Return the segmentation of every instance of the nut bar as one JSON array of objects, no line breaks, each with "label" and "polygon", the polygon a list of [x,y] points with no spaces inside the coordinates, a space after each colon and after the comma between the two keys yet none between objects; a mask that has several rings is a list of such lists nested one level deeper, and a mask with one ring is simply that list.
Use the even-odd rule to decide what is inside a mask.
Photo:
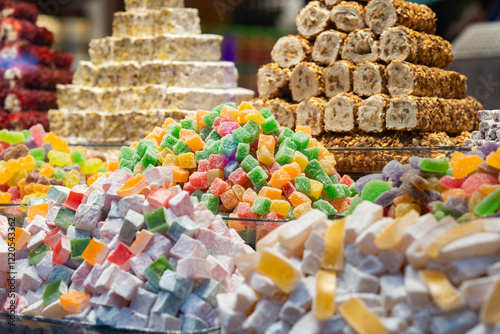
[{"label": "nut bar", "polygon": [[319,135],[323,132],[324,126],[324,120],[326,100],[323,98],[314,97],[300,103],[297,107],[297,113],[296,126],[307,126],[311,128],[311,134],[315,136]]},{"label": "nut bar", "polygon": [[356,2],[352,1],[343,1],[338,4],[332,8],[330,20],[335,24],[337,30],[347,32],[351,32],[357,29],[361,29],[365,28],[365,8],[360,4]]},{"label": "nut bar", "polygon": [[[167,92],[167,87],[160,85],[147,85],[140,87],[133,87],[137,88],[138,96],[138,107],[140,110],[157,109],[162,109],[167,107],[168,103]],[[122,105],[122,109],[129,109],[123,106]],[[131,109],[135,108],[130,108]]]},{"label": "nut bar", "polygon": [[376,37],[370,29],[362,29],[353,31],[349,34],[342,49],[341,55],[343,60],[350,60],[356,63],[360,63],[368,61],[372,62],[376,62],[379,58],[380,50],[379,42]]},{"label": "nut bar", "polygon": [[135,39],[130,37],[123,37],[114,39],[113,44],[113,49],[112,53],[113,57],[112,61],[119,62],[129,61],[134,60],[140,61],[147,60],[151,59],[153,44],[153,37],[147,37],[139,38]]},{"label": "nut bar", "polygon": [[436,30],[437,21],[435,13],[427,6],[403,0],[372,0],[366,7],[365,19],[368,26],[378,35],[388,28],[395,26],[405,26],[414,30],[431,34],[435,34]]},{"label": "nut bar", "polygon": [[118,37],[142,37],[166,34],[201,34],[200,22],[197,9],[189,8],[163,8],[160,10],[155,10],[127,12],[118,12],[114,14],[113,27],[113,36]]},{"label": "nut bar", "polygon": [[467,77],[459,73],[420,65],[416,65],[406,62],[396,60],[387,66],[388,84],[388,91],[392,96],[407,95],[438,97],[450,99],[455,99],[464,97],[467,90]]},{"label": "nut bar", "polygon": [[451,64],[453,60],[452,46],[449,42],[438,36],[431,35],[414,31],[404,26],[389,28],[382,33],[380,44],[381,54],[380,56],[383,61],[388,62],[395,60],[405,61],[416,64],[424,65],[432,67],[445,68]]},{"label": "nut bar", "polygon": [[125,130],[127,126],[126,122],[123,120],[125,119],[124,114],[127,112],[113,112],[111,113],[102,113],[103,123],[103,137],[105,142],[109,144],[113,143],[120,144],[126,141],[126,132]]},{"label": "nut bar", "polygon": [[390,102],[389,96],[382,94],[378,94],[370,97],[362,102],[358,109],[358,123],[359,129],[366,132],[379,133],[383,132],[385,130],[385,126],[386,112],[389,106]]},{"label": "nut bar", "polygon": [[259,95],[260,97],[265,99],[283,96],[287,96],[289,94],[290,74],[290,70],[281,68],[275,63],[271,63],[261,67],[258,72],[257,77],[257,84]]},{"label": "nut bar", "polygon": [[99,65],[104,63],[113,61],[114,57],[113,53],[114,47],[114,39],[111,37],[107,37],[100,39],[94,39],[90,41],[89,48],[89,52],[91,63],[96,64],[94,65]]},{"label": "nut bar", "polygon": [[219,61],[221,58],[221,48],[223,36],[205,34],[203,35],[166,35],[157,37],[153,41],[153,55],[151,59],[167,60],[190,61]]},{"label": "nut bar", "polygon": [[135,86],[138,84],[138,80],[140,69],[140,64],[135,61],[130,61],[128,62],[119,63],[119,64],[116,68],[116,86],[122,87],[125,86]]},{"label": "nut bar", "polygon": [[369,96],[377,94],[382,94],[387,92],[387,81],[386,66],[380,64],[369,62],[364,62],[366,63],[359,64],[354,71],[353,78],[353,91],[360,96]]},{"label": "nut bar", "polygon": [[10,17],[14,18],[21,19],[32,22],[32,23],[36,23],[39,13],[38,7],[34,4],[24,2],[10,1],[0,1],[0,18],[6,18]]},{"label": "nut bar", "polygon": [[184,0],[125,0],[125,7],[127,11],[140,10],[146,10],[144,9],[153,10],[158,10],[165,7],[184,7]]},{"label": "nut bar", "polygon": [[290,81],[290,87],[292,94],[293,101],[300,102],[309,99],[309,98],[321,95],[324,91],[324,86],[323,75],[324,69],[312,62],[304,62],[297,65],[292,71]]},{"label": "nut bar", "polygon": [[340,55],[340,51],[345,39],[346,39],[347,35],[341,32],[334,30],[327,30],[329,31],[322,32],[317,38],[312,51],[312,59],[318,64],[327,66],[336,61],[337,61]]},{"label": "nut bar", "polygon": [[10,17],[9,18],[5,18],[0,21],[0,40],[3,45],[20,40],[24,40],[32,44],[50,47],[54,42],[54,34],[45,28],[36,26],[35,23]]},{"label": "nut bar", "polygon": [[57,109],[49,110],[48,114],[51,130],[61,136],[65,137],[68,135],[69,131],[68,123],[66,121],[66,117],[68,113],[67,109],[60,108],[62,109]]},{"label": "nut bar", "polygon": [[475,129],[478,123],[477,111],[483,108],[476,100],[470,97],[463,99],[446,99],[431,97],[402,96],[393,98],[387,111],[386,120],[386,128],[393,130],[403,130],[407,131],[411,130],[428,131],[444,131],[448,133],[458,133],[464,131],[471,131]]},{"label": "nut bar", "polygon": [[46,111],[57,108],[57,97],[55,92],[47,91],[34,90],[20,89],[16,88],[9,91],[6,97],[4,104],[4,109],[11,112],[28,111]]},{"label": "nut bar", "polygon": [[25,62],[27,59],[29,63],[36,63],[43,66],[59,68],[69,70],[73,61],[73,57],[71,54],[55,50],[42,46],[34,46],[25,41],[17,41],[19,42],[8,43],[0,52],[0,58],[5,65],[14,64],[19,64],[19,62]]},{"label": "nut bar", "polygon": [[308,39],[314,38],[322,32],[329,29],[331,25],[330,17],[331,13],[321,2],[317,1],[312,1],[300,11],[296,19],[296,25],[300,35]]},{"label": "nut bar", "polygon": [[82,130],[80,134],[81,138],[86,138],[92,143],[101,144],[105,143],[104,133],[105,129],[104,124],[104,114],[96,111],[89,111],[85,113],[83,120],[84,120],[84,124]]},{"label": "nut bar", "polygon": [[351,93],[344,93],[336,96],[331,99],[328,102],[325,107],[325,131],[340,132],[347,132],[352,131],[356,128],[356,124],[358,109],[362,101],[360,97]]},{"label": "nut bar", "polygon": [[356,67],[351,61],[347,61],[341,60],[333,63],[324,70],[325,95],[330,98],[342,93],[347,93],[352,91],[353,83],[353,73]]},{"label": "nut bar", "polygon": [[[77,142],[79,137],[80,138],[84,139],[86,135],[85,130],[85,121],[87,117],[92,118],[92,112],[78,111],[69,111],[66,115],[66,120],[69,133],[65,136],[73,142]],[[92,137],[87,137],[90,138]]]},{"label": "nut bar", "polygon": [[10,88],[23,88],[43,90],[50,90],[52,91],[56,89],[57,84],[70,84],[73,76],[71,71],[59,69],[52,69],[29,64],[26,65],[11,67],[4,72],[4,79],[8,84]]},{"label": "nut bar", "polygon": [[278,122],[283,126],[294,130],[296,121],[297,113],[297,104],[293,104],[286,101],[282,99],[276,98],[278,99],[272,99],[267,101],[266,107],[272,112]]},{"label": "nut bar", "polygon": [[301,62],[308,60],[308,57],[311,50],[311,46],[309,42],[305,39],[299,36],[290,35],[281,38],[277,41],[273,48],[271,53],[272,59],[275,62],[282,68],[289,68],[294,66]]}]

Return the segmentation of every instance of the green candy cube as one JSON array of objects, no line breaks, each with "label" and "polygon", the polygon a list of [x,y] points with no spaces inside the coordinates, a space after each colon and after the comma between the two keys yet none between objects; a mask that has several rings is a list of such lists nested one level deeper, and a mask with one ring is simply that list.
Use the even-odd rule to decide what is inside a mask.
[{"label": "green candy cube", "polygon": [[97,171],[99,173],[106,173],[107,171],[106,167],[102,166],[100,166]]},{"label": "green candy cube", "polygon": [[[73,161],[77,164],[81,164],[85,162],[87,158],[84,150],[76,150],[71,152],[71,157],[72,155]],[[121,155],[121,152],[120,153]]]},{"label": "green candy cube", "polygon": [[269,213],[271,208],[272,200],[268,198],[264,197],[259,197],[257,198],[256,198],[251,208],[251,211],[259,215],[265,215]]},{"label": "green candy cube", "polygon": [[273,117],[273,116],[272,112],[268,109],[266,108],[262,108],[260,112],[260,113],[264,118],[265,119],[267,120],[268,118]]},{"label": "green candy cube", "polygon": [[275,155],[276,162],[282,166],[289,164],[293,161],[293,157],[295,152],[293,149],[286,147],[281,148],[281,146],[279,152]]},{"label": "green candy cube", "polygon": [[210,153],[206,151],[197,151],[195,154],[195,158],[196,162],[198,162],[202,160],[208,160],[210,155]]},{"label": "green candy cube", "polygon": [[268,187],[269,187],[268,181],[264,180],[258,183],[259,184],[254,185],[254,190],[257,194],[258,193],[263,189],[261,188]]},{"label": "green candy cube", "polygon": [[250,134],[252,139],[251,142],[252,142],[258,139],[260,134],[260,126],[255,122],[251,120],[250,119],[243,127],[243,129]]},{"label": "green candy cube", "polygon": [[61,180],[65,179],[66,173],[63,168],[59,167],[56,167],[53,176],[53,178]]},{"label": "green candy cube", "polygon": [[167,128],[166,135],[170,135],[174,137],[175,138],[179,139],[180,133],[180,131],[182,127],[178,124],[170,124]]},{"label": "green candy cube", "polygon": [[282,143],[286,140],[284,139],[290,138],[292,137],[294,133],[291,129],[284,127],[283,127],[280,132],[279,137],[279,142]]},{"label": "green candy cube", "polygon": [[150,165],[156,165],[156,164],[158,160],[158,156],[159,152],[155,148],[149,147],[147,147],[146,151],[141,160],[141,162],[142,166],[146,168],[147,167]]},{"label": "green candy cube", "polygon": [[180,155],[184,153],[188,153],[192,151],[191,150],[190,148],[184,141],[180,140],[173,146],[172,150],[176,155]]},{"label": "green candy cube", "polygon": [[262,167],[258,166],[248,172],[247,176],[251,181],[254,185],[256,185],[262,182],[267,180],[268,176],[267,174]]},{"label": "green candy cube", "polygon": [[[220,113],[220,110],[219,112],[215,111],[213,111],[202,117],[202,118],[207,127],[211,129],[216,118],[219,117]],[[222,108],[221,109],[222,111]]]},{"label": "green candy cube", "polygon": [[166,148],[172,149],[179,140],[172,135],[167,134],[167,135],[164,136],[160,145],[161,147]]},{"label": "green candy cube", "polygon": [[[233,138],[230,137],[232,136],[225,136],[221,141],[221,145],[219,151],[219,153],[224,155],[228,157],[232,156],[236,151],[238,146],[238,142],[234,137],[234,131],[233,134]],[[238,130],[242,129],[240,128],[241,129],[236,129]]]},{"label": "green candy cube", "polygon": [[327,186],[331,186],[334,184],[328,175],[324,172],[318,174],[314,179],[319,182],[323,184],[324,188],[329,187]]},{"label": "green candy cube", "polygon": [[297,145],[290,139],[292,138],[285,138],[283,142],[282,141],[279,147],[281,151],[282,148],[289,148],[295,151],[297,150]]},{"label": "green candy cube", "polygon": [[333,184],[335,185],[325,187],[324,190],[329,199],[333,200],[338,199],[343,199],[347,198],[350,194],[346,194],[343,187],[342,186],[338,184]]},{"label": "green candy cube", "polygon": [[201,202],[201,199],[204,194],[204,192],[202,190],[198,189],[191,195],[194,197],[200,202]]},{"label": "green candy cube", "polygon": [[199,131],[196,120],[189,118],[181,120],[181,125],[183,129],[186,129],[195,131],[197,134]]},{"label": "green candy cube", "polygon": [[263,131],[265,135],[272,133],[278,134],[279,132],[280,125],[279,124],[274,118],[275,117],[271,117],[265,120],[267,121],[261,125]]},{"label": "green candy cube", "polygon": [[310,147],[312,148],[307,148],[301,151],[307,157],[309,161],[314,160],[318,160],[319,158],[319,148],[317,147]]},{"label": "green candy cube", "polygon": [[232,132],[233,140],[239,143],[251,143],[253,140],[253,136],[243,128],[238,128]]},{"label": "green candy cube", "polygon": [[253,157],[250,155],[246,156],[241,163],[241,167],[243,168],[246,173],[250,172],[250,171],[259,166],[259,162]]},{"label": "green candy cube", "polygon": [[[41,148],[34,148],[36,149],[31,149],[28,154],[34,157],[36,161],[44,161],[45,157],[45,149]],[[72,155],[73,157],[73,152]]]},{"label": "green candy cube", "polygon": [[500,190],[496,190],[487,196],[480,202],[478,203],[474,209],[474,213],[481,217],[487,216],[492,214],[496,212],[500,206]]},{"label": "green candy cube", "polygon": [[430,172],[445,173],[450,168],[449,165],[449,160],[446,158],[440,159],[436,159],[424,158],[419,161],[418,167],[422,169],[424,171]]},{"label": "green candy cube", "polygon": [[[368,182],[363,189],[361,196],[364,200],[370,201],[372,202],[383,193],[393,188],[392,187],[392,186],[387,182],[380,180],[373,180],[369,182]],[[348,190],[350,195],[350,192],[347,187],[347,189]],[[345,188],[344,191],[346,190]]]},{"label": "green candy cube", "polygon": [[132,148],[128,148],[130,147],[123,146],[120,150],[119,157],[120,162],[122,159],[133,160],[133,157],[135,153],[135,150]]},{"label": "green candy cube", "polygon": [[143,157],[136,152],[134,155],[133,159],[134,163],[134,165],[140,162],[142,158]]},{"label": "green candy cube", "polygon": [[236,155],[236,160],[240,162],[244,160],[249,154],[250,150],[250,145],[245,143],[239,143],[237,148]]},{"label": "green candy cube", "polygon": [[222,141],[220,140],[216,140],[218,141],[211,141],[207,142],[204,148],[204,151],[208,152],[210,155],[215,154],[219,154]]},{"label": "green candy cube", "polygon": [[87,247],[91,240],[91,238],[84,238],[80,239],[72,239],[70,240],[71,250],[71,260],[74,261],[82,261],[83,259],[81,256]]},{"label": "green candy cube", "polygon": [[218,134],[216,130],[212,130],[206,138],[205,141],[207,142],[211,140],[213,141],[217,141],[221,140],[221,136]]},{"label": "green candy cube", "polygon": [[292,141],[297,145],[298,150],[302,151],[308,147],[310,141],[310,137],[306,134],[300,131],[295,133],[294,133],[292,137]]},{"label": "green candy cube", "polygon": [[59,227],[65,231],[66,231],[68,227],[74,224],[75,211],[73,211],[65,207],[61,207],[55,219],[54,218],[54,223]]},{"label": "green candy cube", "polygon": [[35,160],[35,167],[36,169],[40,169],[43,164],[45,164],[45,161],[39,160]]},{"label": "green candy cube", "polygon": [[131,170],[133,169],[135,165],[134,161],[126,159],[120,159],[119,169],[122,169],[127,168]]},{"label": "green candy cube", "polygon": [[45,305],[49,305],[54,302],[58,300],[61,296],[67,292],[68,292],[68,288],[65,282],[61,280],[58,280],[54,282],[47,285],[44,290],[42,298]]},{"label": "green candy cube", "polygon": [[315,160],[310,160],[305,170],[306,175],[313,179],[318,175],[323,172],[324,172],[324,169],[322,165],[318,161],[314,159]]},{"label": "green candy cube", "polygon": [[313,207],[323,212],[327,215],[336,215],[337,213],[336,209],[329,203],[326,201],[321,199],[313,203]]},{"label": "green candy cube", "polygon": [[355,188],[355,184],[352,184],[349,188],[350,193],[350,197],[356,197],[354,196],[358,195],[358,193]]},{"label": "green candy cube", "polygon": [[52,250],[51,248],[43,243],[37,247],[30,252],[28,253],[27,257],[29,262],[34,266],[38,265],[38,264],[45,256],[47,252]]},{"label": "green candy cube", "polygon": [[329,174],[328,176],[334,185],[335,184],[339,184],[339,180],[336,174]]},{"label": "green candy cube", "polygon": [[309,178],[305,177],[297,177],[295,180],[295,186],[296,190],[308,196],[311,196],[311,182]]},{"label": "green candy cube", "polygon": [[211,131],[208,127],[204,126],[203,126],[200,131],[200,136],[202,140],[206,140],[206,139],[211,132]]},{"label": "green candy cube", "polygon": [[28,130],[22,130],[21,132],[24,136],[25,140],[32,136],[31,132]]},{"label": "green candy cube", "polygon": [[205,204],[206,208],[212,212],[213,214],[217,214],[218,209],[220,202],[220,198],[212,194],[206,193],[207,194],[203,194],[201,198],[201,202]]},{"label": "green candy cube", "polygon": [[288,220],[294,220],[295,218],[294,214],[293,213],[293,207],[290,207],[289,211],[285,218]]},{"label": "green candy cube", "polygon": [[166,256],[162,256],[149,265],[145,270],[144,275],[150,284],[152,284],[155,288],[159,289],[159,282],[164,272],[167,270],[175,271],[173,267],[170,263],[165,257]]},{"label": "green candy cube", "polygon": [[165,232],[168,228],[170,224],[168,220],[167,209],[163,207],[160,208],[145,215],[144,216],[145,221],[149,231],[154,233],[156,232],[161,233]]},{"label": "green candy cube", "polygon": [[139,156],[142,158],[144,154],[145,154],[148,147],[155,148],[156,148],[156,144],[151,140],[140,140],[137,146],[136,150]]}]

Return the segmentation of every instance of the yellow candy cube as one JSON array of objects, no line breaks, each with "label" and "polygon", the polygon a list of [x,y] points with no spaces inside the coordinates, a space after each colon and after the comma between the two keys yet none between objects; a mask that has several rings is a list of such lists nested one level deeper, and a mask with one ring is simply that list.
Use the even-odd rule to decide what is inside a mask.
[{"label": "yellow candy cube", "polygon": [[290,204],[288,201],[282,200],[273,200],[270,209],[270,211],[280,215],[286,217],[288,213],[290,208]]},{"label": "yellow candy cube", "polygon": [[215,179],[220,178],[221,180],[225,180],[224,173],[222,169],[210,169],[207,174],[209,187],[215,180]]},{"label": "yellow candy cube", "polygon": [[177,155],[173,154],[166,154],[164,158],[164,160],[162,164],[163,167],[180,166],[179,159]]},{"label": "yellow candy cube", "polygon": [[340,271],[343,270],[344,260],[344,231],[346,218],[338,220],[334,220],[328,229],[325,235],[325,248],[323,257],[321,267],[326,270],[336,270]]},{"label": "yellow candy cube", "polygon": [[193,169],[197,167],[195,156],[195,154],[191,152],[187,153],[185,153],[178,156],[179,166],[184,169]]},{"label": "yellow candy cube", "polygon": [[460,307],[462,304],[462,300],[460,296],[455,288],[450,282],[444,273],[437,271],[427,270],[420,271],[421,278],[422,276],[426,282],[434,301],[443,311],[448,311]]},{"label": "yellow candy cube", "polygon": [[314,180],[310,180],[311,184],[311,197],[316,198],[314,199],[319,199],[323,190],[323,185],[321,182]]},{"label": "yellow candy cube", "polygon": [[247,111],[245,110],[252,111],[256,109],[249,103],[247,102],[242,102],[238,108],[238,111]]},{"label": "yellow candy cube", "polygon": [[268,248],[263,250],[256,268],[259,273],[273,280],[274,282],[283,292],[288,293],[294,290],[301,280],[301,273],[290,261],[290,260],[275,250]]},{"label": "yellow candy cube", "polygon": [[243,201],[243,197],[246,189],[243,186],[239,185],[233,185],[233,187],[232,188],[237,197],[240,202]]},{"label": "yellow candy cube", "polygon": [[336,289],[336,274],[331,272],[321,270],[317,272],[316,283],[316,293],[314,299],[313,308],[316,319],[321,320],[326,320],[330,318],[334,315],[336,307],[335,299]]},{"label": "yellow candy cube", "polygon": [[274,153],[265,147],[260,147],[257,152],[257,156],[258,160],[267,166],[269,166],[275,162],[275,160]]},{"label": "yellow candy cube", "polygon": [[303,153],[296,151],[294,154],[293,158],[293,162],[296,162],[300,167],[302,172],[304,172],[309,162],[308,159]]},{"label": "yellow candy cube", "polygon": [[374,313],[370,311],[364,303],[360,300],[356,298],[351,298],[342,305],[340,309],[340,313],[344,316],[345,321],[359,334],[379,334],[388,333],[388,332],[380,318]]},{"label": "yellow candy cube", "polygon": [[294,209],[293,212],[294,216],[298,219],[299,218],[306,213],[312,210],[312,207],[310,202],[306,202],[302,204],[301,204]]},{"label": "yellow candy cube", "polygon": [[250,121],[251,120],[258,124],[259,125],[261,125],[265,123],[265,119],[257,110],[253,111],[246,116],[245,117],[246,122]]},{"label": "yellow candy cube", "polygon": [[335,171],[334,165],[329,161],[329,160],[323,159],[319,161],[323,168],[325,173],[331,175],[329,174],[333,174]]},{"label": "yellow candy cube", "polygon": [[481,319],[484,324],[491,326],[493,326],[500,323],[500,280],[498,280],[493,288],[490,293],[488,298],[483,305],[481,311]]}]

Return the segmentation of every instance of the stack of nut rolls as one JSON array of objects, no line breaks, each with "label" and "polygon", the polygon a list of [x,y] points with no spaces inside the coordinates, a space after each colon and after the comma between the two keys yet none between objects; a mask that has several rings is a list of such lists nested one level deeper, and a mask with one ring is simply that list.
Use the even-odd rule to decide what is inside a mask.
[{"label": "stack of nut rolls", "polygon": [[400,0],[342,1],[325,0],[309,2],[299,13],[296,19],[298,35],[285,36],[278,40],[272,51],[273,62],[260,68],[257,75],[259,98],[254,101],[255,106],[266,107],[272,111],[279,122],[287,127],[310,126],[313,134],[328,148],[343,147],[411,147],[460,145],[478,125],[477,111],[483,108],[474,98],[466,96],[467,78],[459,73],[446,70],[453,60],[452,44],[435,34],[437,21],[435,13],[427,6]]}]

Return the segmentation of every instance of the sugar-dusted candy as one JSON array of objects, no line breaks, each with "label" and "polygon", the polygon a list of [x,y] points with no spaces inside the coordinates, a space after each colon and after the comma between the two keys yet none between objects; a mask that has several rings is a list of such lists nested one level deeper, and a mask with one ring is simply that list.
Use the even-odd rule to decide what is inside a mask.
[{"label": "sugar-dusted candy", "polygon": [[145,219],[143,215],[136,212],[137,211],[129,210],[123,220],[123,223],[120,230],[119,235],[120,239],[129,244],[132,242],[135,237],[137,231],[140,231],[143,226],[145,222]]},{"label": "sugar-dusted candy", "polygon": [[233,209],[238,205],[239,201],[239,200],[235,193],[233,189],[229,189],[222,194],[221,194],[220,198],[223,205],[229,210]]},{"label": "sugar-dusted candy", "polygon": [[171,199],[169,202],[170,207],[174,212],[177,216],[187,216],[191,215],[194,209],[192,202],[190,201],[190,197],[188,193],[184,191],[182,191]]},{"label": "sugar-dusted candy", "polygon": [[194,236],[200,227],[187,216],[180,216],[174,220],[167,230],[167,234],[172,240],[177,241],[183,234],[187,234],[189,236]]},{"label": "sugar-dusted candy", "polygon": [[90,242],[81,256],[85,260],[93,265],[102,263],[106,257],[109,251],[109,247],[107,245],[100,242],[93,238]]}]

